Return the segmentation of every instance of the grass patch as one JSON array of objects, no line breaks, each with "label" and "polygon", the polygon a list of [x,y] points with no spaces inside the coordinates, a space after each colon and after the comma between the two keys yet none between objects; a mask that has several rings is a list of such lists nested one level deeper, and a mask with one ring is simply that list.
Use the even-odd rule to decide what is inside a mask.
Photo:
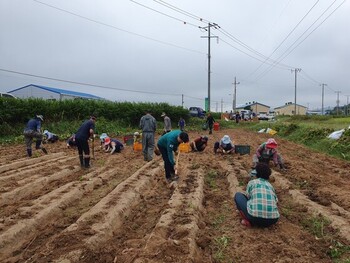
[{"label": "grass patch", "polygon": [[223,262],[225,259],[225,251],[227,248],[229,244],[230,240],[230,238],[224,235],[220,237],[214,239],[214,259],[219,262]]},{"label": "grass patch", "polygon": [[208,184],[209,187],[213,189],[216,189],[217,187],[216,179],[218,175],[217,171],[213,170],[211,170],[206,174],[205,179],[205,183]]},{"label": "grass patch", "polygon": [[330,225],[330,221],[324,217],[320,215],[316,216],[313,216],[305,219],[301,221],[302,226],[315,236],[318,238],[324,238],[327,234],[326,229],[327,231],[327,227]]}]

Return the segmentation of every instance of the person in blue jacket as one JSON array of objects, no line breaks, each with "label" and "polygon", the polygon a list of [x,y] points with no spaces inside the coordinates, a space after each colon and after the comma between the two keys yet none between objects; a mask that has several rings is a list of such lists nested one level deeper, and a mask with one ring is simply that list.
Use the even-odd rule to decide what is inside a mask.
[{"label": "person in blue jacket", "polygon": [[90,166],[90,151],[88,141],[90,137],[93,137],[95,128],[96,116],[92,115],[89,120],[87,120],[83,123],[75,134],[75,140],[78,150],[79,158],[81,166],[82,167],[89,168]]},{"label": "person in blue jacket", "polygon": [[174,130],[161,136],[159,140],[158,141],[157,145],[160,152],[164,161],[165,174],[167,182],[171,183],[170,182],[178,179],[178,177],[175,172],[176,168],[175,163],[174,156],[173,152],[176,152],[180,143],[185,143],[189,142],[189,137],[187,133],[180,130]]},{"label": "person in blue jacket", "polygon": [[47,153],[46,149],[42,146],[43,133],[42,135],[41,130],[41,124],[43,120],[43,116],[41,115],[36,115],[35,117],[29,120],[23,133],[24,135],[27,153],[28,157],[32,157],[32,146],[33,138],[36,138],[36,149],[41,149],[46,155]]}]

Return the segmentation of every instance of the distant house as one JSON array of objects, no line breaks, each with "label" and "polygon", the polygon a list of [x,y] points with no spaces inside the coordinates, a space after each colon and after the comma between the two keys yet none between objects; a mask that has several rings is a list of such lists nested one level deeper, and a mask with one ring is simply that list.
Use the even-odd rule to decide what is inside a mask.
[{"label": "distant house", "polygon": [[260,112],[269,113],[270,107],[271,106],[266,105],[253,101],[254,102],[249,102],[245,104],[237,106],[236,109],[238,111],[244,110],[249,108],[251,111],[257,115]]},{"label": "distant house", "polygon": [[295,108],[295,104],[291,102],[287,102],[289,103],[285,103],[285,105],[278,107],[274,109],[276,115],[294,115],[295,109],[296,108],[296,115],[306,115],[307,109],[307,107],[300,105],[296,104],[296,107]]},{"label": "distant house", "polygon": [[82,99],[99,100],[104,98],[93,95],[86,93],[78,92],[56,88],[49,87],[32,84],[26,86],[7,92],[18,98],[37,98],[49,100],[63,100]]}]

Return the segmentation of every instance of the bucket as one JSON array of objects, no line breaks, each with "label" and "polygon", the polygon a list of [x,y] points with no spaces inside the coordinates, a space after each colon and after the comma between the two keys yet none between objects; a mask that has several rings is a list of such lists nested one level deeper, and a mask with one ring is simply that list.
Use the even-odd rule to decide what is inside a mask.
[{"label": "bucket", "polygon": [[127,139],[125,143],[126,143],[127,146],[130,146],[134,144],[134,139],[132,138],[128,138],[130,139]]},{"label": "bucket", "polygon": [[250,154],[250,145],[235,145],[235,153],[239,153],[241,155]]},{"label": "bucket", "polygon": [[215,122],[213,126],[214,130],[215,131],[219,131],[219,125],[220,127],[219,123]]},{"label": "bucket", "polygon": [[136,151],[142,151],[142,144],[138,142],[135,142],[133,145],[133,150]]},{"label": "bucket", "polygon": [[190,150],[190,144],[188,143],[181,143],[179,146],[179,151],[181,152],[188,153]]}]

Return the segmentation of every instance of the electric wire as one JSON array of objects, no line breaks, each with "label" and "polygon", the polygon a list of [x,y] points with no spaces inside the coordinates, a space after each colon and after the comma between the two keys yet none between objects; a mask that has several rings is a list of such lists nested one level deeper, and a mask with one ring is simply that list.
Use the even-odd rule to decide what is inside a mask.
[{"label": "electric wire", "polygon": [[138,2],[133,0],[128,0],[147,9],[151,10],[160,14],[168,17],[181,22],[184,24],[190,25],[195,27],[199,28],[199,26],[186,21],[184,21],[173,16],[169,15],[157,10],[147,6]]},{"label": "electric wire", "polygon": [[84,16],[78,14],[58,7],[36,0],[31,0],[33,1],[46,6],[60,11],[80,18],[100,25],[108,27],[114,29],[136,36],[149,40],[166,45],[181,49],[195,53],[201,54],[202,55],[206,55],[206,53],[199,51],[183,47],[167,42],[153,38],[126,30],[106,23]]}]

